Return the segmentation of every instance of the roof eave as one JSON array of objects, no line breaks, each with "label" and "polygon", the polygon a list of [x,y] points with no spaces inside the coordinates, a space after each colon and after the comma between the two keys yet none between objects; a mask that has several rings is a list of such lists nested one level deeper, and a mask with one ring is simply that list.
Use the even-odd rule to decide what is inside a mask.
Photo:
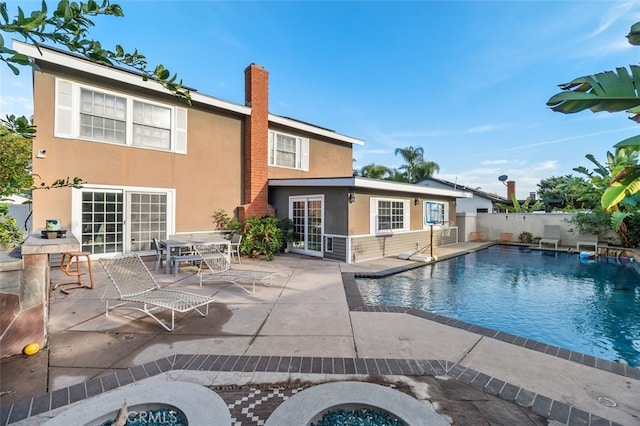
[{"label": "roof eave", "polygon": [[411,193],[413,194],[439,196],[457,198],[472,198],[472,194],[469,192],[428,187],[405,183],[363,178],[359,177],[339,177],[335,178],[320,178],[298,179],[269,179],[269,186],[278,186],[282,187],[291,186],[320,187],[345,187],[397,192]]},{"label": "roof eave", "polygon": [[360,139],[336,133],[329,130],[320,128],[294,120],[284,117],[272,114],[269,114],[269,120],[270,122],[293,128],[318,135],[327,137],[331,139],[337,140],[355,145],[364,145],[364,141]]}]

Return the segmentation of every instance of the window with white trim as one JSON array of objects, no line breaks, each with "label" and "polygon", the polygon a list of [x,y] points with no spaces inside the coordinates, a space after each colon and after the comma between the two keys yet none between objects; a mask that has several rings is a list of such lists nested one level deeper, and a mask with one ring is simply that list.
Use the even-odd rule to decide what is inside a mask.
[{"label": "window with white trim", "polygon": [[126,137],[126,99],[124,98],[93,91],[81,87],[80,94],[80,137],[88,139],[105,141],[124,144]]},{"label": "window with white trim", "polygon": [[372,202],[371,206],[373,215],[372,228],[372,233],[389,233],[405,231],[409,231],[409,200],[393,199],[380,199],[372,198]]},{"label": "window with white trim", "polygon": [[132,144],[136,146],[141,146],[169,150],[171,145],[171,112],[170,108],[138,101],[133,101],[133,135]]},{"label": "window with white trim", "polygon": [[447,205],[446,203],[434,201],[424,201],[424,226],[433,225],[443,225],[445,224]]},{"label": "window with white trim", "polygon": [[56,79],[55,124],[54,136],[64,138],[75,138],[108,143],[112,143],[180,153],[186,153],[186,141],[187,109],[142,99],[107,90],[96,88],[66,80]]},{"label": "window with white trim", "polygon": [[309,167],[309,139],[286,134],[274,131],[269,131],[269,139],[268,143],[269,155],[269,165],[279,167],[290,168],[308,171]]}]

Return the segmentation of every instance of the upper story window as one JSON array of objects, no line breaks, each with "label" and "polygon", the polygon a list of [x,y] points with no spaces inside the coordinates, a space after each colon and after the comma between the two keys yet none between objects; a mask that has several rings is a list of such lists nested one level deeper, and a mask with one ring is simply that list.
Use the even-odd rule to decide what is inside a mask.
[{"label": "upper story window", "polygon": [[124,144],[126,139],[126,99],[124,98],[93,91],[82,88],[80,91],[80,137],[84,138]]},{"label": "upper story window", "polygon": [[133,145],[169,150],[171,145],[171,112],[170,108],[145,103],[138,101],[133,101]]},{"label": "upper story window", "polygon": [[372,233],[390,233],[409,230],[409,200],[379,199],[371,198],[372,228]]},{"label": "upper story window", "polygon": [[295,136],[273,131],[269,131],[269,165],[279,167],[297,169],[307,171],[309,170],[309,139]]},{"label": "upper story window", "polygon": [[55,137],[74,138],[148,148],[179,153],[186,153],[186,141],[187,109],[150,101],[65,80],[56,79]]}]

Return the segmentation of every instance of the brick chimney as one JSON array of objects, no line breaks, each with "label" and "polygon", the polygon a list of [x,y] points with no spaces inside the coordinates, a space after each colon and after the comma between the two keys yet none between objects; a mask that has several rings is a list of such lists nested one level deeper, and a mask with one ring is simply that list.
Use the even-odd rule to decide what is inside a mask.
[{"label": "brick chimney", "polygon": [[516,182],[514,181],[507,181],[507,199],[511,201],[512,197],[516,195]]},{"label": "brick chimney", "polygon": [[251,64],[245,71],[245,104],[251,108],[251,115],[245,119],[244,128],[243,155],[243,185],[242,204],[238,209],[239,220],[245,220],[250,217],[258,217],[275,214],[272,206],[268,205],[268,71],[258,64]]}]

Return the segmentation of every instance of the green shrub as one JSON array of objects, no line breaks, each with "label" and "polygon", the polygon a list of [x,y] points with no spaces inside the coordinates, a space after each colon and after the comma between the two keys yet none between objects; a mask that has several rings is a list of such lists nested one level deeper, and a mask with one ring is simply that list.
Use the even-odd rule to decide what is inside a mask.
[{"label": "green shrub", "polygon": [[230,230],[241,233],[242,228],[242,224],[238,219],[230,217],[223,209],[217,209],[214,213],[211,217],[212,217],[217,230]]},{"label": "green shrub", "polygon": [[521,243],[525,243],[529,244],[533,243],[533,234],[527,231],[523,231],[525,232],[520,233],[518,238]]},{"label": "green shrub", "polygon": [[15,218],[9,216],[9,206],[5,203],[0,203],[0,246],[4,246],[10,248],[23,242],[23,235],[18,226]]},{"label": "green shrub", "polygon": [[244,223],[243,230],[243,237],[240,249],[242,254],[253,256],[263,254],[266,260],[273,260],[274,255],[284,247],[284,231],[279,227],[281,219],[270,216],[266,216],[261,218],[250,218]]}]

